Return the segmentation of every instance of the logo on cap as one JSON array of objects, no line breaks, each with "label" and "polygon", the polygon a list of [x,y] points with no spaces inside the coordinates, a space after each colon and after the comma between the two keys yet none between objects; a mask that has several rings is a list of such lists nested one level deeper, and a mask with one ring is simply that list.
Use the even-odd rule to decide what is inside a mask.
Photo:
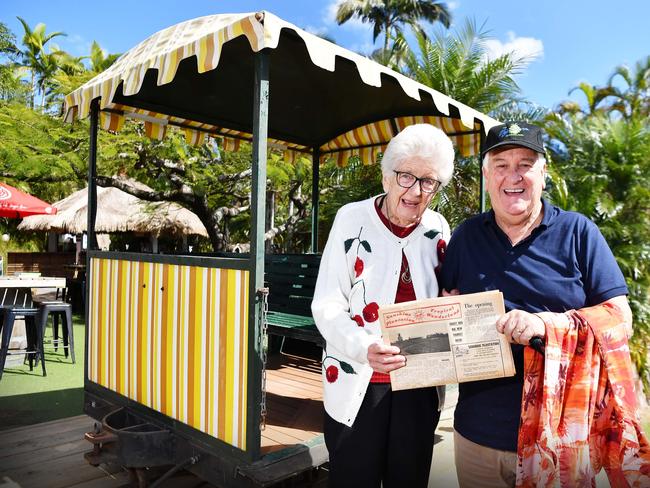
[{"label": "logo on cap", "polygon": [[526,127],[522,128],[514,122],[513,124],[507,125],[502,128],[497,136],[501,139],[504,139],[508,137],[522,137],[526,134],[522,133],[530,130]]}]

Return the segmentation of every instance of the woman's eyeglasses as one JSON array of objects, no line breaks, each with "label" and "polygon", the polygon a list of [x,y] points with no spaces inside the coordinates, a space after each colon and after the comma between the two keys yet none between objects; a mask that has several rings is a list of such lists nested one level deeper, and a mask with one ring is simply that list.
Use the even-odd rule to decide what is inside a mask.
[{"label": "woman's eyeglasses", "polygon": [[419,178],[407,172],[404,172],[393,170],[396,175],[396,180],[399,186],[406,188],[410,188],[419,181],[421,191],[424,193],[435,193],[439,188],[441,184],[440,181],[430,178]]}]

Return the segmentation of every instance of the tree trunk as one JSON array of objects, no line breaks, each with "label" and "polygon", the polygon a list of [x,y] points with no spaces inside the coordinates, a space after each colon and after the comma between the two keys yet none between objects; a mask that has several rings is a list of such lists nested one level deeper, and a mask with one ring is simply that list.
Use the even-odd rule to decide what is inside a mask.
[{"label": "tree trunk", "polygon": [[31,77],[31,81],[30,88],[31,86],[30,103],[30,107],[33,111],[35,103],[36,91],[35,78],[33,69],[34,68],[30,69]]}]

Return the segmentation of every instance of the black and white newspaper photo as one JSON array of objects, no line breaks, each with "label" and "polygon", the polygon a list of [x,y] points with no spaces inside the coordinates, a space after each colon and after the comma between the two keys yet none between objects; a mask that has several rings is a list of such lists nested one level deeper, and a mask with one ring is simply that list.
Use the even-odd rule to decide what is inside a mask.
[{"label": "black and white newspaper photo", "polygon": [[398,347],[407,360],[406,366],[390,373],[393,391],[509,376],[516,374],[510,346],[504,335],[498,333],[495,326],[497,318],[505,312],[502,293],[497,290],[479,293],[435,298],[408,302],[380,307],[379,314],[384,339]]}]

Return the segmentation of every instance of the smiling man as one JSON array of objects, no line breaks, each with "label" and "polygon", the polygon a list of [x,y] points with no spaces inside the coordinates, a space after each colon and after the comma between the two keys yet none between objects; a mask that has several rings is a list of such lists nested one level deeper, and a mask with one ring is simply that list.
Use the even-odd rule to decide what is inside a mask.
[{"label": "smiling man", "polygon": [[447,290],[457,290],[462,294],[493,290],[503,291],[507,313],[498,320],[497,329],[511,341],[517,374],[511,378],[462,383],[459,387],[459,399],[455,412],[455,450],[457,473],[461,487],[505,487],[516,486],[517,439],[520,419],[523,382],[523,349],[534,336],[545,337],[546,323],[537,313],[560,313],[608,302],[619,307],[627,323],[631,325],[631,313],[626,296],[628,292],[624,278],[606,242],[594,223],[580,214],[559,209],[542,198],[546,174],[546,164],[542,129],[526,123],[507,123],[490,129],[483,152],[483,171],[493,210],[467,220],[456,229],[449,244],[442,270],[442,286]]}]

